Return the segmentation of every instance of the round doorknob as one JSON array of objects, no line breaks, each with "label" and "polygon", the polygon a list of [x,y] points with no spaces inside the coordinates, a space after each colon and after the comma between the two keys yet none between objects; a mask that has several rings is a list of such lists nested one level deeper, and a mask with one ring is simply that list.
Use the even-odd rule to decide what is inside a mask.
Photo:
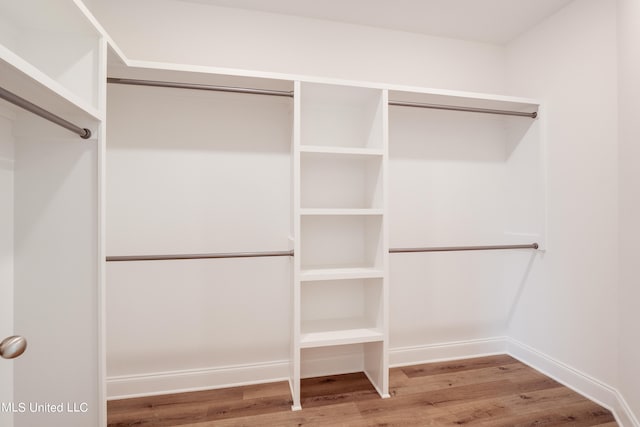
[{"label": "round doorknob", "polygon": [[0,357],[7,359],[12,359],[18,357],[23,354],[27,346],[27,342],[25,338],[21,336],[11,336],[4,339],[0,344]]}]

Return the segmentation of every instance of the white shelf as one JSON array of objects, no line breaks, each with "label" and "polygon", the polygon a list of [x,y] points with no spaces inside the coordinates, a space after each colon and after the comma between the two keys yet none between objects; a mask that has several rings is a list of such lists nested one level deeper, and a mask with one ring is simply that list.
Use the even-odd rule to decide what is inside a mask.
[{"label": "white shelf", "polygon": [[384,270],[372,267],[352,267],[330,266],[325,267],[307,268],[301,270],[300,277],[301,281],[341,280],[348,279],[357,279],[380,278],[384,277]]},{"label": "white shelf", "polygon": [[[300,365],[303,358],[316,358],[316,351],[325,352],[341,351],[337,349],[314,350],[324,347],[360,344],[356,350],[361,357],[364,369],[372,383],[383,397],[388,395],[387,329],[386,272],[387,253],[385,213],[386,209],[387,93],[380,89],[300,82],[296,82],[295,114],[299,121],[294,124],[294,222],[296,261],[294,265],[294,333],[292,382],[293,408],[300,408]],[[336,366],[325,366],[321,370],[332,371]]]},{"label": "white shelf", "polygon": [[61,116],[66,119],[76,119],[82,117],[92,119],[103,120],[103,114],[93,106],[87,103],[62,85],[48,76],[4,46],[0,43],[0,85],[6,89],[49,111]]},{"label": "white shelf", "polygon": [[303,145],[299,148],[301,153],[323,154],[336,155],[363,156],[383,156],[384,153],[382,149],[376,148],[341,147],[335,146],[307,146]]},{"label": "white shelf", "polygon": [[[96,116],[96,111],[100,109],[99,89],[101,64],[100,41],[102,34],[93,24],[86,9],[80,2],[65,1],[31,0],[27,1],[0,2],[0,26],[3,30],[0,34],[0,52],[2,59],[30,78],[37,81],[91,115]],[[19,94],[15,86],[13,92],[37,104],[39,100],[28,94]],[[3,75],[3,85],[7,84],[7,76]]]},{"label": "white shelf", "polygon": [[[200,67],[183,66],[174,64],[168,69],[165,64],[153,62],[134,60],[129,60],[128,65],[124,65],[119,57],[112,52],[108,64],[108,76],[113,78],[134,79],[207,85],[250,88],[281,91],[293,91],[293,81],[289,79],[275,79],[264,77],[243,76],[235,73],[230,74],[217,72],[211,72]],[[289,98],[282,97],[283,102],[291,103]]]},{"label": "white shelf", "polygon": [[447,90],[426,90],[422,88],[410,88],[413,90],[407,90],[408,88],[395,90],[389,89],[389,100],[399,102],[407,102],[460,107],[515,111],[522,112],[533,112],[538,110],[539,102],[535,100],[505,96],[453,91]]},{"label": "white shelf", "polygon": [[300,215],[329,216],[337,216],[341,215],[350,216],[368,216],[383,215],[383,209],[351,209],[329,208],[304,208],[300,210]]},{"label": "white shelf", "polygon": [[305,348],[320,347],[382,341],[384,336],[382,331],[375,327],[367,327],[367,321],[362,318],[356,318],[354,319],[331,319],[307,321],[302,324],[302,332],[300,336],[300,347]]}]

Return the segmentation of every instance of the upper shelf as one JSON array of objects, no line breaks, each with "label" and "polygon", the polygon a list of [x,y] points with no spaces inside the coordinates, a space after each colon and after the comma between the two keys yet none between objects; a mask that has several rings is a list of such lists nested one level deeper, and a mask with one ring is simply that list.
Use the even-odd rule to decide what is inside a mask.
[{"label": "upper shelf", "polygon": [[[394,102],[401,102],[423,104],[450,107],[457,107],[488,110],[507,111],[522,113],[537,113],[539,105],[536,101],[522,98],[518,98],[495,95],[477,94],[466,93],[450,91],[417,91],[389,90],[389,100],[390,104]],[[404,108],[402,107],[395,107],[391,106],[391,108]]]},{"label": "upper shelf", "polygon": [[198,67],[188,67],[171,66],[171,64],[162,64],[168,68],[160,68],[157,64],[135,61],[129,61],[129,65],[125,65],[122,58],[114,51],[110,49],[108,57],[108,68],[107,73],[109,78],[116,78],[165,82],[171,82],[218,86],[271,90],[287,92],[293,92],[294,84],[292,80],[284,80],[228,74],[212,73],[206,70],[198,70]]},{"label": "upper shelf", "polygon": [[[0,86],[21,97],[65,119],[74,121],[83,120],[103,120],[102,115],[98,109],[88,103],[59,83],[51,78],[4,47],[0,44]],[[19,107],[10,106],[11,110]],[[0,101],[8,105],[5,101]]]},{"label": "upper shelf", "polygon": [[[95,118],[99,118],[99,70],[101,33],[95,28],[81,9],[71,0],[57,1],[39,0],[0,2],[0,59],[2,70],[0,83],[6,89],[36,104],[52,103],[51,93],[64,100],[52,104],[64,104],[62,111],[51,106],[42,106],[57,114],[65,114],[72,110],[80,110]],[[40,97],[42,87],[47,89],[46,94]]]},{"label": "upper shelf", "polygon": [[301,110],[301,146],[324,147],[337,147],[347,150],[354,150],[360,153],[364,153],[368,150],[381,152],[384,148],[383,121],[383,95],[382,90],[358,87],[349,87],[311,83],[302,83],[300,88]]},{"label": "upper shelf", "polygon": [[[156,80],[171,82],[193,83],[279,90],[292,92],[295,80],[302,83],[302,102],[304,111],[308,94],[313,99],[311,107],[332,104],[339,108],[377,104],[377,99],[383,90],[388,90],[389,101],[406,102],[462,107],[512,111],[528,113],[537,112],[540,102],[534,99],[493,94],[370,82],[346,80],[313,76],[207,66],[194,64],[181,64],[134,60],[126,57],[111,39],[110,44],[108,73],[110,77]],[[338,142],[303,138],[302,145],[330,146],[345,146]],[[357,142],[346,145],[346,147],[372,147],[376,144]]]}]

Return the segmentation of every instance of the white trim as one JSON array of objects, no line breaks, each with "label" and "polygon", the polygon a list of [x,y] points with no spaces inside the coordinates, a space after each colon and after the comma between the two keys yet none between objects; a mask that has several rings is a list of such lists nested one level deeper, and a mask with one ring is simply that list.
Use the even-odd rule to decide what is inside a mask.
[{"label": "white trim", "polygon": [[545,104],[543,103],[538,106],[538,138],[539,148],[538,153],[540,164],[539,173],[541,174],[540,178],[542,181],[542,193],[544,210],[542,214],[542,235],[538,242],[539,246],[538,250],[545,253],[548,249],[549,243],[549,195],[550,191],[549,178],[549,168],[548,125],[548,121],[546,113]]},{"label": "white trim", "polygon": [[618,422],[621,426],[640,427],[640,422],[622,395],[616,390],[616,395],[618,402],[618,410],[614,414]]},{"label": "white trim", "polygon": [[289,380],[289,360],[271,362],[185,370],[107,377],[107,400],[122,399],[149,396],[224,388]]},{"label": "white trim", "polygon": [[506,353],[507,337],[491,337],[493,338],[468,340],[417,346],[392,348],[389,353],[390,359],[390,367],[394,367],[407,366],[419,364],[462,359],[476,357],[481,357]]},{"label": "white trim", "polygon": [[614,415],[618,424],[624,427],[640,427],[637,420],[624,399],[616,389],[584,373],[537,350],[515,339],[507,338],[507,353],[511,356],[591,400],[610,410]]},{"label": "white trim", "polygon": [[[98,125],[97,140],[97,180],[96,184],[97,196],[96,200],[97,218],[97,305],[97,338],[98,360],[98,420],[99,426],[106,427],[108,422],[107,411],[107,336],[106,329],[107,325],[106,310],[106,187],[106,137],[107,133],[106,116],[106,85],[101,83],[98,86],[98,108],[105,120]],[[106,81],[107,65],[107,41],[103,36],[100,40],[99,53],[98,82]]]}]

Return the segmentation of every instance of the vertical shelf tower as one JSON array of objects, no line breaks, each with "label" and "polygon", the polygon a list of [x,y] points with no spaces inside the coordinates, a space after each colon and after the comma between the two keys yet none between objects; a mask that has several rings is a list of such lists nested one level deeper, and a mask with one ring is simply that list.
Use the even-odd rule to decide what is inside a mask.
[{"label": "vertical shelf tower", "polygon": [[[383,398],[388,396],[388,245],[386,213],[387,195],[388,121],[388,95],[386,90],[313,83],[295,82],[293,177],[294,207],[293,223],[294,241],[293,304],[294,312],[291,384],[294,410],[301,409],[300,394],[300,376],[357,371],[363,371]],[[339,357],[314,359],[314,368],[304,369],[306,357],[323,346],[323,354],[330,354],[332,348],[343,351],[348,345],[350,353],[356,354],[356,362],[340,366]]]}]

